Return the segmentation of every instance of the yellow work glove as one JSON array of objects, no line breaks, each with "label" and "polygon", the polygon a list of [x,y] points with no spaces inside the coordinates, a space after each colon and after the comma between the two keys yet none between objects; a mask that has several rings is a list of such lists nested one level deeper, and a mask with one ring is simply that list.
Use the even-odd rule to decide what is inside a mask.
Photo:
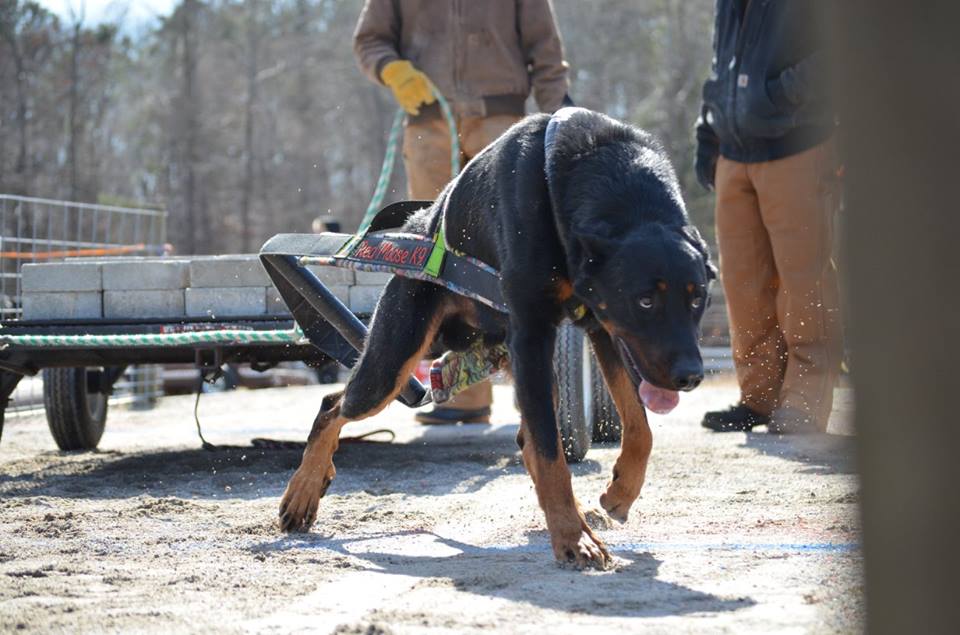
[{"label": "yellow work glove", "polygon": [[422,72],[418,70],[408,60],[395,60],[386,64],[381,71],[381,79],[392,91],[395,99],[406,112],[412,115],[418,115],[420,106],[424,104],[432,104],[435,100],[432,84],[427,76]]}]

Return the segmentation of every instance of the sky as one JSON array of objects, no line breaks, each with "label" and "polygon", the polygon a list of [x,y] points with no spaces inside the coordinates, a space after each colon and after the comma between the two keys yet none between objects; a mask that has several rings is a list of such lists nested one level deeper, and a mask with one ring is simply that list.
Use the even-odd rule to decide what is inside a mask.
[{"label": "sky", "polygon": [[128,27],[151,20],[157,16],[166,15],[170,13],[179,0],[37,0],[39,4],[56,14],[66,21],[71,21],[71,7],[78,15],[82,9],[85,23],[92,25],[98,24],[104,21],[116,21],[119,16],[125,16],[124,21]]}]

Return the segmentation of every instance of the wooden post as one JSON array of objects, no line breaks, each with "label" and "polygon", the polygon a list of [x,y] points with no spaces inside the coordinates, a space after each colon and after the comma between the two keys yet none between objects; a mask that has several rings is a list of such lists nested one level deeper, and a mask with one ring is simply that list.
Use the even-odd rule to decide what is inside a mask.
[{"label": "wooden post", "polygon": [[960,624],[960,406],[956,384],[960,374],[960,98],[960,2],[911,3],[900,0],[851,0],[835,4],[833,68],[837,73],[847,185],[847,289],[850,297],[857,432],[862,489],[868,633],[957,632]]}]

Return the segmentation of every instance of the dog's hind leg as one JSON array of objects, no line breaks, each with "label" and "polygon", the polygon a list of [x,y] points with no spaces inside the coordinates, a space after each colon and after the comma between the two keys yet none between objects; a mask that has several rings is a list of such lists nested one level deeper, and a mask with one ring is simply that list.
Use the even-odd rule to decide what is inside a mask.
[{"label": "dog's hind leg", "polygon": [[592,344],[607,386],[615,403],[622,424],[621,451],[613,469],[612,479],[600,499],[600,504],[612,518],[621,522],[626,522],[630,508],[639,495],[644,482],[647,465],[652,446],[652,434],[648,424],[645,410],[639,398],[637,391],[623,365],[608,334],[602,328],[590,333]]},{"label": "dog's hind leg", "polygon": [[348,422],[373,416],[385,408],[400,392],[417,363],[430,345],[445,314],[445,291],[436,285],[397,277],[389,282],[377,307],[364,349],[342,393],[331,394],[324,399],[309,436],[300,466],[289,481],[280,506],[280,527],[285,531],[306,531],[315,520],[320,499],[325,493],[336,473],[332,458],[337,449],[341,427]]},{"label": "dog's hind leg", "polygon": [[552,376],[552,357],[556,329],[551,325],[529,327],[513,321],[511,325],[510,345],[517,395],[522,417],[520,434],[518,440],[525,465],[533,481],[540,505],[544,512],[555,556],[560,563],[583,567],[605,568],[611,561],[607,548],[588,526],[572,489],[571,476],[563,454],[553,403]]}]

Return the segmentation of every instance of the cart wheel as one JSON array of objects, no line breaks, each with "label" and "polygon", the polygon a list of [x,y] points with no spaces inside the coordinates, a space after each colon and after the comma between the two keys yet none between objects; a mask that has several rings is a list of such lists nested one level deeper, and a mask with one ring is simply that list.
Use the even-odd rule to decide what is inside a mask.
[{"label": "cart wheel", "polygon": [[103,434],[107,412],[107,396],[101,393],[88,393],[87,368],[53,368],[43,370],[43,384],[45,409],[49,428],[56,443],[61,450],[94,450]]},{"label": "cart wheel", "polygon": [[592,441],[597,442],[619,442],[621,437],[621,422],[611,395],[607,387],[595,355],[591,351],[590,362],[590,369],[593,403],[592,411],[593,417],[593,432]]},{"label": "cart wheel", "polygon": [[557,415],[564,453],[568,463],[577,463],[583,459],[590,447],[593,434],[593,388],[590,372],[590,355],[589,340],[585,338],[583,332],[568,322],[564,322],[558,329],[555,347],[554,364],[555,383],[557,392]]}]

